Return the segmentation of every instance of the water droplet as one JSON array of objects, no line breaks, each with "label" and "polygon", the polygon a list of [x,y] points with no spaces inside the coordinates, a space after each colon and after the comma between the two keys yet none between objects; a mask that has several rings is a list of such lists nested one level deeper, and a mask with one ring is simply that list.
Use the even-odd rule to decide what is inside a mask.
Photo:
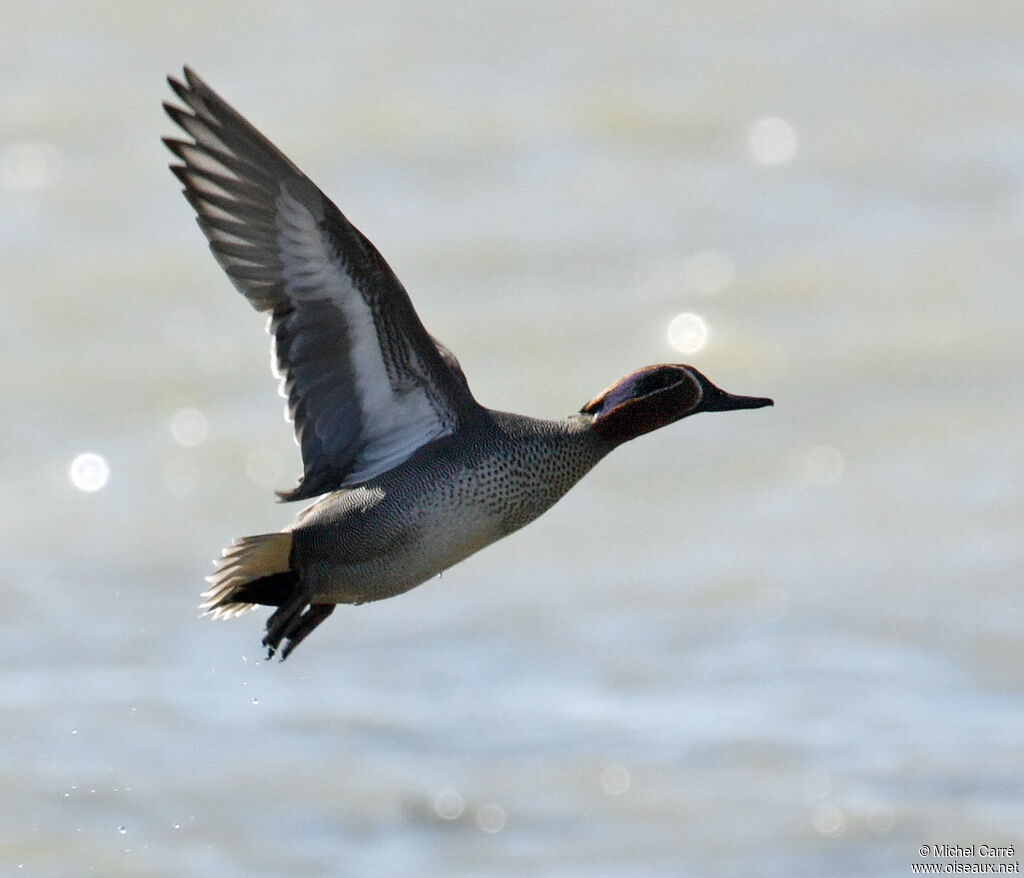
[{"label": "water droplet", "polygon": [[77,735],[78,734],[78,730],[77,728],[73,728],[71,731],[72,736],[73,735]]},{"label": "water droplet", "polygon": [[103,488],[108,482],[110,470],[106,460],[101,455],[90,452],[85,452],[75,457],[71,462],[68,473],[73,486],[84,492],[94,492]]},{"label": "water droplet", "polygon": [[749,150],[756,163],[766,165],[779,165],[789,162],[794,158],[797,148],[797,138],[795,130],[789,122],[779,117],[769,116],[759,120],[751,127],[748,140]]},{"label": "water droplet", "polygon": [[258,705],[260,700],[256,697],[252,697],[251,702],[254,705]]},{"label": "water droplet", "polygon": [[123,825],[122,825],[118,827],[118,832],[124,836],[127,832],[127,828]]}]

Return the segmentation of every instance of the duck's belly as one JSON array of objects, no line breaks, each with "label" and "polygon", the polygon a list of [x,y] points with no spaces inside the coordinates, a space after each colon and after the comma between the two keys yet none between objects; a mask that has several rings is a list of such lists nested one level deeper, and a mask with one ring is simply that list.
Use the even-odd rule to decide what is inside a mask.
[{"label": "duck's belly", "polygon": [[[360,487],[326,496],[307,512],[295,528],[292,563],[315,600],[356,603],[390,597],[414,587],[529,522],[548,509],[605,454],[610,446],[598,444],[586,435],[566,434],[517,416],[500,416],[497,425],[474,441],[432,443],[397,468]],[[512,436],[509,426],[520,431]]]},{"label": "duck's belly", "polygon": [[390,552],[386,557],[346,566],[338,570],[339,576],[335,583],[346,597],[354,590],[359,593],[359,600],[377,600],[400,594],[432,578],[505,535],[504,531],[493,523],[480,517],[465,517],[459,518],[447,518],[442,522],[428,519],[409,531],[410,544]]},{"label": "duck's belly", "polygon": [[543,508],[525,518],[513,519],[501,503],[457,489],[458,482],[418,496],[414,504],[406,501],[381,489],[361,489],[321,501],[326,507],[313,523],[295,530],[295,555],[293,562],[319,602],[358,603],[392,597],[417,586],[538,516]]}]

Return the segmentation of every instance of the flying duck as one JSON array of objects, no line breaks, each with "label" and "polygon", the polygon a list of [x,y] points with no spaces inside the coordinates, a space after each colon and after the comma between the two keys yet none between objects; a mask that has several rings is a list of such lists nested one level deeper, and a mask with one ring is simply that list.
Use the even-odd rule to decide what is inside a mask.
[{"label": "flying duck", "polygon": [[273,607],[262,642],[271,658],[279,649],[282,661],[341,603],[356,604],[400,595],[540,516],[617,445],[696,413],[772,406],[772,399],[726,394],[691,365],[650,365],[622,378],[563,420],[545,420],[487,409],[476,401],[455,356],[425,330],[403,285],[374,246],[292,161],[186,66],[183,81],[167,80],[185,108],[165,102],[165,110],[188,138],[163,140],[181,164],[171,164],[215,257],[239,292],[259,311],[267,312],[276,370],[303,461],[303,473],[293,490],[278,493],[282,501],[313,500],[282,532],[237,538],[216,563],[200,608],[214,618],[230,618],[259,605]]}]

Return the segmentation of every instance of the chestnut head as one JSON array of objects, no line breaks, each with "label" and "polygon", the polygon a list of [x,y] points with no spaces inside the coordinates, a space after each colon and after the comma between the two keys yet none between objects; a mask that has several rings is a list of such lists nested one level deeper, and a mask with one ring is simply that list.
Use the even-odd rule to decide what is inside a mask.
[{"label": "chestnut head", "polygon": [[584,406],[580,413],[593,415],[593,430],[610,441],[621,443],[701,411],[722,411],[757,408],[774,405],[772,399],[732,395],[720,389],[695,368],[687,365],[662,364],[645,367],[619,380]]}]

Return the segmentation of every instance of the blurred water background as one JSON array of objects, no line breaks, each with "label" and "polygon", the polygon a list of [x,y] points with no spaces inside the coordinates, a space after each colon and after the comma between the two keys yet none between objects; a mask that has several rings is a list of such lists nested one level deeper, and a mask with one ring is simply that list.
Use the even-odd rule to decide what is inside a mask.
[{"label": "blurred water background", "polygon": [[[1022,603],[1024,300],[1024,5],[1014,1],[713,2],[5,3],[0,43],[0,286],[2,593],[0,871],[22,875],[906,876],[924,844],[1012,844],[1024,848],[1024,643]],[[167,167],[164,76],[188,62],[285,150],[379,247],[408,287],[426,326],[458,354],[478,398],[488,406],[552,417],[571,412],[620,375],[649,362],[692,362],[731,392],[774,396],[775,409],[693,418],[621,448],[539,522],[399,599],[339,611],[285,664],[261,661],[262,612],[225,624],[198,619],[195,605],[212,557],[235,536],[280,529],[298,509],[272,502],[301,470],[271,377],[263,325],[217,268]]]}]

